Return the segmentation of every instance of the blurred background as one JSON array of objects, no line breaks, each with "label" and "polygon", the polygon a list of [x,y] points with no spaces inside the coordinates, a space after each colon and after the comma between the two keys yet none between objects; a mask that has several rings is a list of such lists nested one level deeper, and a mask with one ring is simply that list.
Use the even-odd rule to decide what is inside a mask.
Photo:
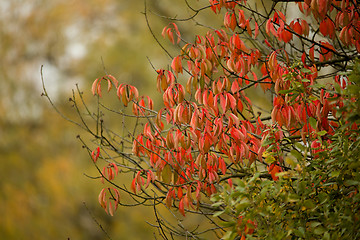
[{"label": "blurred background", "polygon": [[[69,99],[77,85],[83,93],[83,99],[90,105],[96,103],[96,98],[91,95],[91,83],[97,78],[109,74],[113,75],[122,83],[132,84],[138,88],[141,95],[150,95],[155,102],[163,97],[155,90],[156,74],[151,65],[157,69],[168,68],[172,60],[157,44],[149,30],[143,14],[145,1],[137,0],[0,0],[0,191],[0,239],[105,239],[109,236],[113,239],[154,239],[154,232],[158,231],[145,222],[155,223],[153,209],[141,207],[120,207],[113,217],[108,216],[98,203],[98,194],[104,186],[99,180],[86,177],[98,175],[89,156],[76,136],[80,135],[85,140],[90,140],[85,131],[65,120],[58,114],[46,98],[41,96],[43,92],[40,71],[41,65],[48,95],[59,110],[70,119],[79,120]],[[170,22],[172,17],[183,19],[195,14],[186,5],[185,0],[146,0],[148,19],[154,33],[163,46],[174,56],[178,54],[180,49],[161,37],[161,30]],[[196,35],[203,34],[209,30],[209,26],[217,28],[221,26],[223,20],[221,15],[214,15],[208,8],[198,14],[195,19],[176,22],[184,40],[194,41]],[[115,109],[121,107],[113,91],[109,96],[104,96],[107,105]],[[209,1],[187,0],[194,10],[207,5]],[[129,186],[132,179],[120,179]]]},{"label": "blurred background", "polygon": [[[114,217],[109,217],[98,204],[97,197],[103,186],[99,180],[89,179],[86,175],[95,176],[96,172],[87,153],[76,138],[77,135],[86,135],[81,129],[60,117],[46,99],[41,96],[42,91],[40,69],[43,64],[43,74],[48,94],[56,106],[69,118],[74,118],[75,114],[68,100],[71,96],[76,83],[84,93],[84,99],[91,102],[92,97],[90,87],[95,78],[105,75],[105,72],[113,75],[121,82],[134,84],[141,93],[157,98],[153,87],[157,77],[147,57],[156,68],[166,68],[169,62],[169,58],[156,43],[149,31],[143,14],[145,1],[111,0],[0,0],[0,164],[0,239],[106,239],[106,234],[115,239],[154,239],[153,230],[145,221],[154,222],[152,209],[134,208],[119,208]],[[176,53],[178,50],[161,37],[162,28],[170,21],[159,16],[180,17],[187,17],[193,14],[187,9],[184,0],[171,1],[147,1],[150,23],[155,33],[164,46]],[[184,37],[193,40],[195,35],[207,30],[190,21],[193,27],[189,27],[189,22],[178,23]],[[209,24],[217,19],[212,13],[209,19],[199,14],[198,19]],[[191,2],[195,8],[199,3],[195,0]],[[182,24],[187,24],[186,28],[181,29]],[[101,231],[100,224],[106,232]]]}]

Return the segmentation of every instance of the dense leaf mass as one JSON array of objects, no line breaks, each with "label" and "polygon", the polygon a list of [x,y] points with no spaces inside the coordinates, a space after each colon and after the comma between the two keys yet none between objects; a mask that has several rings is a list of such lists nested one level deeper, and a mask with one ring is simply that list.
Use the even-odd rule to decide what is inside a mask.
[{"label": "dense leaf mass", "polygon": [[[155,212],[158,205],[165,205],[170,211],[177,209],[179,213],[187,218],[197,214],[205,216],[211,224],[205,232],[211,231],[217,236],[226,239],[360,239],[359,199],[360,173],[359,154],[359,65],[357,61],[360,51],[360,30],[359,5],[353,0],[307,0],[295,3],[275,1],[259,10],[257,4],[252,1],[209,0],[209,4],[197,10],[189,6],[196,16],[200,11],[223,16],[223,29],[210,29],[205,35],[197,35],[193,42],[186,40],[175,21],[167,25],[162,32],[163,37],[179,48],[178,56],[171,56],[169,67],[156,70],[156,88],[162,95],[162,108],[155,110],[153,100],[147,96],[140,96],[136,87],[123,83],[119,84],[115,77],[108,75],[95,80],[92,90],[93,94],[101,97],[101,81],[107,81],[109,92],[114,85],[118,97],[124,106],[132,105],[132,113],[117,112],[121,118],[132,118],[134,129],[124,128],[121,134],[114,132],[97,116],[97,131],[93,133],[100,147],[91,154],[102,179],[113,185],[101,191],[98,202],[112,216],[121,202],[120,194],[130,195],[137,204],[153,205]],[[202,231],[179,229],[157,216],[159,221],[156,226],[164,239],[169,234],[198,238]],[[129,173],[133,176],[131,186],[123,186],[116,182],[116,175]],[[268,98],[272,105],[268,109],[257,106],[258,99],[254,98],[254,92]],[[100,165],[105,164],[104,170],[100,171]],[[300,10],[294,14],[294,7]]]}]

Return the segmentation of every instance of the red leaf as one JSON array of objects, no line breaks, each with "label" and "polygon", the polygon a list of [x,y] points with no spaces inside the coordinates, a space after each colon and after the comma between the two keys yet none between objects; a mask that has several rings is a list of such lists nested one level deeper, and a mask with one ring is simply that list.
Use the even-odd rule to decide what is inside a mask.
[{"label": "red leaf", "polygon": [[277,13],[282,21],[285,22],[286,20],[286,18],[284,14],[280,11],[276,11],[275,15]]},{"label": "red leaf", "polygon": [[230,112],[229,112],[225,115],[228,115],[229,119],[229,126],[231,126],[235,125],[235,127],[239,127],[240,121],[238,117],[232,113]]},{"label": "red leaf", "polygon": [[136,195],[136,178],[134,178],[131,185],[131,189]]},{"label": "red leaf", "polygon": [[285,29],[284,30],[283,29],[279,35],[284,42],[287,43],[292,39],[292,33],[289,31]]},{"label": "red leaf", "polygon": [[206,132],[205,131],[203,138],[202,136],[199,140],[199,148],[202,153],[208,153],[212,144],[211,141],[212,143],[210,135]]},{"label": "red leaf", "polygon": [[183,192],[181,187],[178,187],[178,190],[177,195],[178,199],[181,199],[183,196]]},{"label": "red leaf", "polygon": [[271,175],[272,179],[275,181],[279,179],[279,177],[275,175],[278,173],[282,171],[280,167],[281,166],[276,165],[279,163],[274,163],[267,167],[268,169],[268,171]]},{"label": "red leaf", "polygon": [[185,216],[184,205],[184,198],[182,198],[179,203],[179,212],[184,216]]},{"label": "red leaf", "polygon": [[114,215],[114,207],[111,201],[109,201],[108,210],[109,208],[109,215],[112,216]]},{"label": "red leaf", "polygon": [[301,21],[302,33],[304,36],[308,36],[309,34],[309,26],[307,22],[307,21],[302,19]]},{"label": "red leaf", "polygon": [[218,0],[211,0],[209,1],[211,6],[210,7],[212,11],[216,14],[217,14],[217,6],[216,5],[218,4]]},{"label": "red leaf", "polygon": [[297,21],[291,25],[290,26],[292,27],[293,31],[300,35],[304,34],[303,33],[303,30],[300,23]]},{"label": "red leaf", "polygon": [[314,46],[313,44],[309,51],[309,56],[312,61],[315,62],[314,55]]},{"label": "red leaf", "polygon": [[326,18],[326,21],[327,25],[326,23],[328,30],[328,34],[331,39],[333,39],[335,35],[335,26],[333,22],[330,18]]},{"label": "red leaf", "polygon": [[328,34],[328,28],[326,19],[328,18],[325,18],[320,24],[319,29],[323,36],[327,36]]},{"label": "red leaf", "polygon": [[229,93],[227,93],[226,96],[228,104],[232,110],[235,110],[236,106],[237,106],[237,102],[233,95]]},{"label": "red leaf", "polygon": [[223,95],[224,94],[218,94],[215,99],[217,100],[218,96],[220,99],[220,105],[223,111],[224,114],[227,110],[228,108],[228,105],[226,99]]},{"label": "red leaf", "polygon": [[306,54],[304,51],[301,58],[302,63],[305,65],[306,65]]},{"label": "red leaf", "polygon": [[234,13],[232,13],[231,16],[229,28],[233,31],[234,31],[237,25],[236,17]]},{"label": "red leaf", "polygon": [[178,45],[181,39],[181,35],[176,24],[174,23],[171,24],[175,27],[174,28],[175,32],[178,38],[177,39],[177,43]]},{"label": "red leaf", "polygon": [[145,188],[148,188],[149,185],[152,180],[152,176],[150,171],[152,170],[148,170],[147,175],[147,179],[146,183]]},{"label": "red leaf", "polygon": [[233,188],[233,182],[231,178],[229,178],[228,181],[229,186],[232,188]]},{"label": "red leaf", "polygon": [[98,197],[98,200],[102,208],[103,207],[105,210],[106,208],[107,203],[106,198],[106,192],[107,188],[103,188],[100,193]]},{"label": "red leaf", "polygon": [[256,39],[259,33],[259,28],[257,22],[255,22],[255,26],[254,39]]},{"label": "red leaf", "polygon": [[230,131],[231,135],[236,142],[236,143],[240,145],[241,143],[241,142],[245,141],[245,137],[242,132],[238,129],[234,127],[232,127]]},{"label": "red leaf", "polygon": [[179,56],[178,56],[174,58],[172,62],[171,66],[175,73],[177,77],[178,73],[182,73],[183,71],[183,69],[181,61],[181,57]]},{"label": "red leaf", "polygon": [[357,50],[359,54],[360,52],[360,39],[358,39],[355,43],[356,50]]},{"label": "red leaf", "polygon": [[267,39],[264,39],[265,44],[272,49],[274,48],[272,46]]},{"label": "red leaf", "polygon": [[96,154],[95,151],[95,149],[91,154],[91,155],[93,159],[93,160],[95,164],[100,154],[100,148],[99,146],[96,150]]},{"label": "red leaf", "polygon": [[169,27],[166,31],[166,34],[169,40],[174,44],[175,44],[173,33]]},{"label": "red leaf", "polygon": [[99,78],[97,78],[97,80],[96,78],[94,82],[93,82],[91,90],[92,90],[92,94],[95,95],[97,93],[100,97],[101,95],[101,91],[99,92],[97,92],[98,87],[99,83]]},{"label": "red leaf", "polygon": [[219,167],[221,170],[224,176],[226,174],[226,170],[227,170],[225,162],[223,158],[219,157],[218,162],[219,160]]},{"label": "red leaf", "polygon": [[173,191],[174,190],[170,189],[167,194],[166,197],[166,205],[169,209],[171,207],[172,203],[172,197]]}]

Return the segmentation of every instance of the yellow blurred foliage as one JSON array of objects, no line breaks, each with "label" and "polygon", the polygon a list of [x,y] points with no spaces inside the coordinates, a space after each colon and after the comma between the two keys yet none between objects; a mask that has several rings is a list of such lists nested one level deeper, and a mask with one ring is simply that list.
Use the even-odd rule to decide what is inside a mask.
[{"label": "yellow blurred foliage", "polygon": [[[45,81],[50,97],[66,116],[76,117],[67,99],[71,97],[71,90],[78,82],[86,100],[91,100],[90,86],[94,79],[108,73],[114,75],[119,81],[136,85],[143,94],[148,94],[156,100],[162,97],[152,89],[156,80],[156,73],[152,68],[151,63],[156,68],[166,67],[169,58],[156,43],[148,29],[143,15],[144,1],[92,0],[16,0],[0,2],[0,51],[1,55],[0,68],[0,198],[2,202],[0,206],[0,239],[107,239],[106,233],[114,239],[154,239],[153,233],[157,231],[144,221],[155,223],[153,209],[142,207],[119,208],[114,217],[108,217],[98,203],[97,197],[103,186],[98,179],[87,178],[84,174],[95,177],[99,175],[94,168],[88,155],[76,138],[78,134],[84,134],[81,130],[60,117],[41,94],[40,66],[43,65]],[[187,17],[193,13],[187,11],[186,5],[182,0],[170,1],[148,1],[148,7],[158,14],[149,13],[149,21],[162,44],[171,51],[175,47],[161,37],[161,29],[171,21],[157,15]],[[206,31],[206,28],[190,27],[188,23],[179,23],[184,38],[194,39],[194,35]],[[114,99],[104,96],[105,101],[112,106],[118,106]],[[131,179],[117,179],[128,187]],[[183,222],[190,228],[194,228],[193,222]],[[198,218],[197,223],[203,223],[204,219]],[[102,231],[98,224],[102,225],[106,232]],[[208,19],[203,16],[199,15],[199,19]]]}]

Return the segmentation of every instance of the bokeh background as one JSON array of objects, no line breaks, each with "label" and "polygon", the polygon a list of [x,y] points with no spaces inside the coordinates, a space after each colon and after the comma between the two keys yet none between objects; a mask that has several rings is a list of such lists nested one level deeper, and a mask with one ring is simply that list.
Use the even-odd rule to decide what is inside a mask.
[{"label": "bokeh background", "polygon": [[[96,172],[87,153],[77,139],[77,134],[87,139],[86,132],[60,117],[45,97],[41,96],[42,91],[40,68],[43,64],[43,74],[48,94],[58,109],[71,119],[76,116],[69,100],[77,83],[84,94],[84,99],[91,104],[92,98],[90,87],[94,79],[109,73],[116,77],[119,81],[134,84],[142,94],[146,94],[159,99],[154,90],[156,75],[149,61],[157,68],[166,67],[169,62],[169,58],[156,43],[147,27],[144,15],[144,1],[110,0],[4,0],[0,2],[0,179],[0,239],[107,239],[106,233],[113,239],[154,239],[153,230],[145,221],[154,222],[152,209],[140,208],[120,208],[114,217],[109,217],[98,204],[97,197],[103,186],[99,180],[93,180],[84,175],[95,176]],[[161,37],[161,29],[171,21],[160,16],[187,18],[193,14],[186,6],[184,0],[160,1],[148,0],[149,20],[154,32],[165,47],[176,54],[178,50]],[[192,20],[178,23],[184,37],[193,40],[195,35],[208,30],[197,23],[208,25],[218,20],[214,15],[199,14],[196,21]],[[205,3],[190,1],[195,9]],[[106,232],[101,229],[100,224]]]}]

